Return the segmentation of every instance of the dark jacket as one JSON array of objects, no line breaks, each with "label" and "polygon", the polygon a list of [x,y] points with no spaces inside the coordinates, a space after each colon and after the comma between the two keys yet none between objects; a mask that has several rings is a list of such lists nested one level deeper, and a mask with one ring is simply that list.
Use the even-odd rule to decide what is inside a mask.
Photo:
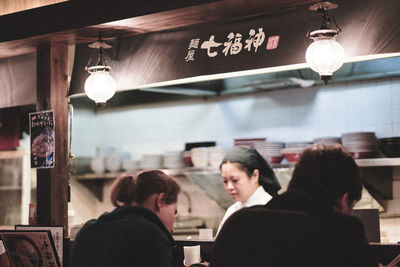
[{"label": "dark jacket", "polygon": [[264,206],[256,206],[240,210],[231,216],[221,230],[215,243],[213,255],[211,262],[211,267],[259,267],[374,267],[378,266],[368,250],[368,245],[361,222],[356,218],[334,212],[329,208],[322,208],[305,195],[288,192],[274,198]]},{"label": "dark jacket", "polygon": [[171,266],[172,256],[172,248],[175,244],[173,238],[158,217],[151,211],[144,208],[133,206],[128,206],[124,207],[118,207],[111,212],[107,212],[101,215],[98,219],[88,221],[78,233],[74,242],[72,254],[72,267],[88,267],[92,266],[101,267],[120,266],[153,267],[167,267]]}]

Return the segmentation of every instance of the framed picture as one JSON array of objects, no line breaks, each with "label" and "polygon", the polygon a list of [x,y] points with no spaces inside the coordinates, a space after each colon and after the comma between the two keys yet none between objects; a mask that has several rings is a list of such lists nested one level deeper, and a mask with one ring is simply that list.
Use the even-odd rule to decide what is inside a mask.
[{"label": "framed picture", "polygon": [[10,262],[12,267],[56,267],[60,267],[60,263],[58,258],[50,231],[41,230],[37,231],[19,230],[17,231],[5,230],[0,231],[0,235]]},{"label": "framed picture", "polygon": [[15,230],[49,230],[51,233],[52,237],[55,247],[61,266],[62,266],[63,260],[63,247],[64,227],[61,225],[44,226],[30,225],[15,225]]}]

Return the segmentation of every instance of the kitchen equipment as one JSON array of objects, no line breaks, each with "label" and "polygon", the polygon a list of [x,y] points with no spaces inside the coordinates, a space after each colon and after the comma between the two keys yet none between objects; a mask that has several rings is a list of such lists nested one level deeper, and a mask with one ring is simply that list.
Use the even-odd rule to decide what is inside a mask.
[{"label": "kitchen equipment", "polygon": [[391,158],[396,157],[400,157],[400,137],[393,137],[389,138],[383,138],[379,139],[379,144],[380,148],[384,155]]}]

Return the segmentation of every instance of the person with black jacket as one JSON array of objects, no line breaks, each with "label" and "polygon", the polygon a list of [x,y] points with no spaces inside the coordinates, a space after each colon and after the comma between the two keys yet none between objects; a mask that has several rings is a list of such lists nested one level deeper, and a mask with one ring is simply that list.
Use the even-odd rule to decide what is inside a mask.
[{"label": "person with black jacket", "polygon": [[369,251],[369,248],[361,222],[350,214],[356,202],[361,199],[362,184],[358,167],[351,155],[344,151],[342,145],[315,145],[305,150],[294,169],[293,175],[286,192],[281,195],[276,196],[265,205],[242,209],[231,216],[223,226],[216,240],[210,266],[215,267],[259,267],[331,267],[377,267],[378,264]]},{"label": "person with black jacket", "polygon": [[110,212],[106,212],[96,219],[88,221],[78,233],[73,244],[72,267],[107,267],[112,266],[169,267],[172,263],[172,248],[176,244],[170,233],[172,232],[175,215],[177,211],[177,200],[180,189],[177,183],[169,176],[158,170],[141,171],[136,176],[122,175],[114,182],[111,193],[111,201],[116,208]]}]

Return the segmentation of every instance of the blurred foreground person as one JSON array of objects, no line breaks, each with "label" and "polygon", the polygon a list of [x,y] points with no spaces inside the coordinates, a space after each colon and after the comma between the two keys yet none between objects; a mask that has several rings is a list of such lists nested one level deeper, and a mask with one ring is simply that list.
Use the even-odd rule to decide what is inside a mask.
[{"label": "blurred foreground person", "polygon": [[177,211],[177,200],[180,189],[176,182],[169,176],[158,170],[142,171],[135,176],[125,175],[121,176],[115,180],[111,193],[111,202],[116,207],[113,211],[102,214],[99,218],[88,221],[78,233],[74,242],[72,257],[72,267],[108,266],[169,267],[172,263],[172,248],[175,243],[170,233],[172,232],[175,215]]},{"label": "blurred foreground person", "polygon": [[331,267],[377,267],[378,265],[370,253],[363,226],[358,219],[350,215],[355,204],[361,197],[362,185],[358,167],[351,155],[344,151],[341,145],[326,146],[322,145],[315,145],[305,150],[294,170],[293,175],[286,192],[281,195],[275,197],[263,206],[256,206],[240,210],[227,220],[217,238],[210,267],[260,266],[265,267]]}]

